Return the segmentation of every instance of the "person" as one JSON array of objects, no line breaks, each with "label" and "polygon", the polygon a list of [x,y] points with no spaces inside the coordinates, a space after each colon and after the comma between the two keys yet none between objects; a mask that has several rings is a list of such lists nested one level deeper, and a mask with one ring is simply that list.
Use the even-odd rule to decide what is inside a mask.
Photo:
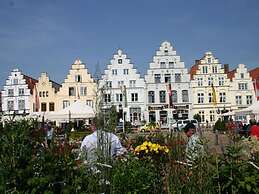
[{"label": "person", "polygon": [[195,134],[196,128],[194,124],[193,123],[189,123],[184,127],[184,131],[186,135],[188,138],[188,142],[186,148],[186,155],[187,163],[189,164],[193,163],[196,158],[203,152],[203,144],[202,146],[201,141],[198,135]]},{"label": "person", "polygon": [[51,142],[53,137],[53,133],[54,131],[51,124],[49,122],[47,125],[47,138],[46,136],[48,148],[50,148]]},{"label": "person", "polygon": [[250,122],[251,127],[250,130],[250,136],[255,136],[259,141],[259,126],[256,125],[256,121],[253,119],[251,119]]},{"label": "person", "polygon": [[93,162],[97,161],[99,154],[98,156],[99,153],[101,157],[105,156],[110,157],[112,158],[117,156],[122,155],[126,152],[126,149],[122,146],[120,141],[118,137],[115,135],[111,133],[101,130],[97,130],[95,125],[93,122],[90,127],[90,129],[93,133],[89,135],[86,136],[83,140],[80,147],[80,156],[87,160],[87,162]]}]

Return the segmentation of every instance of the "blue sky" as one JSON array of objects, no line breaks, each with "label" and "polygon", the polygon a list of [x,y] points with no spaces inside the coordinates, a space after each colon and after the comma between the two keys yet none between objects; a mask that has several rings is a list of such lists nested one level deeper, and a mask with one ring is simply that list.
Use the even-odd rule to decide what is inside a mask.
[{"label": "blue sky", "polygon": [[239,63],[245,63],[249,69],[259,66],[259,0],[253,0],[136,0],[69,0],[0,0],[0,84],[3,85],[11,70],[16,67],[22,70],[25,74],[38,78],[41,72],[48,72],[50,78],[62,83],[74,61],[78,57],[86,64],[90,71],[94,74],[96,64],[99,63],[100,69],[104,69],[118,48],[122,48],[142,75],[146,73],[149,63],[162,41],[167,40],[171,42],[188,68],[207,51],[211,51],[220,59],[221,63],[228,63],[233,69]]}]

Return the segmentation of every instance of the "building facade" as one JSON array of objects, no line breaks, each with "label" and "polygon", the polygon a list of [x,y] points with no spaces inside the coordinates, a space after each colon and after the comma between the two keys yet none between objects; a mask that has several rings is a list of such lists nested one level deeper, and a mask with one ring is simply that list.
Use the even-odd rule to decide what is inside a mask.
[{"label": "building facade", "polygon": [[193,114],[199,114],[201,117],[201,122],[215,123],[215,121],[219,118],[221,114],[231,110],[231,104],[232,100],[230,94],[230,90],[231,84],[229,79],[227,75],[228,69],[228,65],[222,65],[217,58],[215,58],[212,52],[206,52],[204,56],[200,60],[196,60],[195,65],[192,66],[190,71],[191,77],[192,96],[193,100],[193,104],[192,108]]},{"label": "building facade", "polygon": [[[249,72],[248,71],[244,64],[239,64],[237,68],[229,72],[228,71],[228,76],[231,81],[230,93],[229,96],[231,100],[231,110],[235,111],[236,110],[246,108],[252,105],[256,100],[254,88],[252,79]],[[235,120],[239,120],[244,121],[249,120],[246,115],[238,114],[235,116]]]},{"label": "building facade", "polygon": [[147,109],[145,117],[147,121],[152,122],[159,122],[162,127],[168,127],[172,119],[176,120],[183,119],[187,119],[192,117],[191,111],[190,84],[190,76],[187,69],[174,49],[170,42],[165,41],[161,45],[155,56],[153,57],[153,61],[149,64],[149,68],[145,77],[146,85],[146,107]]},{"label": "building facade", "polygon": [[134,125],[140,125],[141,120],[144,120],[145,102],[145,91],[144,93],[145,84],[144,79],[140,77],[140,75],[134,67],[127,55],[123,53],[121,49],[119,49],[116,54],[114,54],[101,79],[99,83],[99,90],[102,90],[102,98],[101,105],[103,110],[109,110],[113,104],[115,105],[118,113],[119,118],[124,120],[129,121]]},{"label": "building facade", "polygon": [[14,69],[8,77],[4,86],[4,88],[2,91],[2,110],[4,115],[4,119],[7,119],[13,117],[18,117],[25,116],[30,113],[30,99],[34,89],[35,85],[38,81],[37,80],[23,74],[20,70],[16,69]]},{"label": "building facade", "polygon": [[58,92],[61,85],[49,79],[49,78],[46,72],[42,73],[41,74],[39,78],[38,83],[37,82],[33,91],[33,95],[31,96],[30,105],[30,110],[32,110],[34,112],[52,112],[56,111],[57,97],[57,92]]},{"label": "building facade", "polygon": [[252,77],[254,88],[257,101],[259,101],[259,67],[258,67],[256,68],[255,68],[249,71],[251,77]]},{"label": "building facade", "polygon": [[94,108],[95,108],[95,103],[97,92],[96,84],[84,63],[82,63],[80,59],[76,59],[71,68],[67,77],[62,84],[59,91],[57,92],[56,99],[56,111],[61,110],[67,107],[77,100],[84,102],[88,105]]}]

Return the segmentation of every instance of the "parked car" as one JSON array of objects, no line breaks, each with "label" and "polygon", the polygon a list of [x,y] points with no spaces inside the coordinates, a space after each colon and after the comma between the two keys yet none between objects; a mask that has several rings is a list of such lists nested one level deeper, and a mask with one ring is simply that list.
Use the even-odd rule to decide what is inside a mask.
[{"label": "parked car", "polygon": [[173,129],[181,131],[186,125],[186,124],[191,123],[193,123],[197,129],[198,127],[198,121],[195,119],[188,119],[184,120],[178,120],[176,123],[172,124],[172,127]]}]

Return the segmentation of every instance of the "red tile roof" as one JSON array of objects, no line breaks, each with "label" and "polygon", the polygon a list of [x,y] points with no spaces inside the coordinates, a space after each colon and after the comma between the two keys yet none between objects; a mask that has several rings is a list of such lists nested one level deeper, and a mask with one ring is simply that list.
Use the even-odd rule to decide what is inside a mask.
[{"label": "red tile roof", "polygon": [[250,75],[252,78],[252,80],[259,80],[259,67],[256,68],[249,71]]},{"label": "red tile roof", "polygon": [[30,93],[32,94],[33,92],[33,88],[34,90],[35,84],[39,81],[33,78],[23,74],[24,79],[25,79],[29,89],[30,89]]},{"label": "red tile roof", "polygon": [[232,81],[235,75],[236,71],[236,69],[235,69],[231,71],[230,70],[227,74],[227,77]]}]

